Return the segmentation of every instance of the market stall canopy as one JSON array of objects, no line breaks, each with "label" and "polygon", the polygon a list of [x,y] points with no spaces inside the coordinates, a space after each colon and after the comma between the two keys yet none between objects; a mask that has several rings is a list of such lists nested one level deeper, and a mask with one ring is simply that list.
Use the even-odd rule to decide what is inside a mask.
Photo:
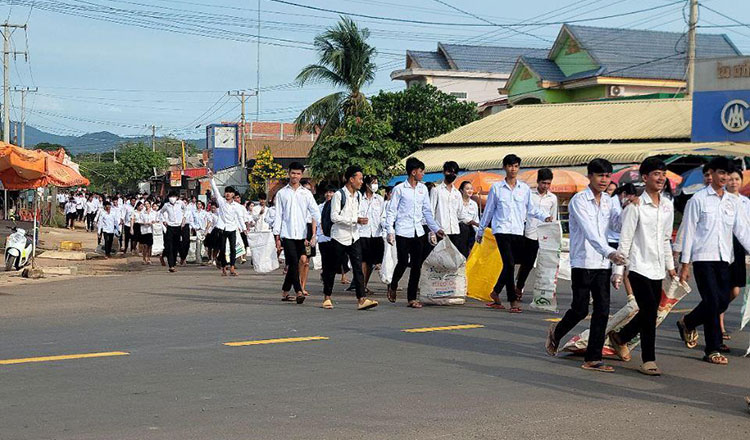
[{"label": "market stall canopy", "polygon": [[[640,173],[640,165],[633,165],[635,166],[628,167],[618,171],[612,175],[612,181],[620,185],[627,183],[632,183],[638,186],[644,186]],[[667,171],[666,176],[669,181],[672,190],[675,191],[677,187],[682,181],[683,177],[671,171]]]},{"label": "market stall canopy", "polygon": [[9,144],[0,142],[0,179],[5,189],[16,190],[37,188],[52,185],[61,187],[82,186],[89,185],[89,181],[79,173],[77,164],[71,161],[62,149],[52,154],[39,150],[28,150]]},{"label": "market stall canopy", "polygon": [[473,186],[475,197],[477,200],[480,207],[484,209],[490,189],[493,183],[501,181],[506,177],[500,174],[481,171],[477,171],[462,175],[455,180],[454,185],[457,189],[465,181],[469,181]]},{"label": "market stall canopy", "polygon": [[[589,184],[589,179],[581,174],[573,171],[565,170],[553,170],[553,179],[550,191],[556,194],[574,194],[585,189]],[[537,174],[538,170],[527,170],[518,175],[518,179],[527,183],[532,189],[537,187]]]},{"label": "market stall canopy", "polygon": [[426,164],[425,172],[440,172],[444,162],[450,160],[456,161],[462,169],[477,170],[498,169],[502,168],[502,160],[505,155],[513,153],[522,159],[521,166],[526,168],[539,167],[555,167],[585,165],[594,158],[604,158],[615,164],[630,164],[642,162],[646,157],[657,155],[691,155],[706,156],[721,155],[735,157],[748,155],[748,145],[727,142],[697,143],[688,142],[635,142],[637,143],[605,144],[598,145],[589,143],[557,144],[504,145],[493,146],[469,144],[460,146],[432,147],[425,148],[414,153],[409,157],[416,157]]}]

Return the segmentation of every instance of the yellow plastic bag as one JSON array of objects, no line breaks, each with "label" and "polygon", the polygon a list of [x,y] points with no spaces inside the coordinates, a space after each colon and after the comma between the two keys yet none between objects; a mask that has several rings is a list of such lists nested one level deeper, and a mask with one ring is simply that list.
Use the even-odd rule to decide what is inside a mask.
[{"label": "yellow plastic bag", "polygon": [[475,299],[488,302],[492,301],[490,295],[497,281],[503,266],[500,254],[494,237],[490,228],[486,228],[484,234],[483,239],[481,244],[475,244],[472,249],[466,264],[467,290],[467,295]]}]

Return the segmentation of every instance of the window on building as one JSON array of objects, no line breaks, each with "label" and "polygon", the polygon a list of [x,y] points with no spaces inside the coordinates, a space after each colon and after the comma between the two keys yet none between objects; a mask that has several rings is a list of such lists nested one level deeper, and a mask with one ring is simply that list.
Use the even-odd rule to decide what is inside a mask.
[{"label": "window on building", "polygon": [[450,95],[458,99],[466,99],[467,97],[467,92],[449,92]]}]

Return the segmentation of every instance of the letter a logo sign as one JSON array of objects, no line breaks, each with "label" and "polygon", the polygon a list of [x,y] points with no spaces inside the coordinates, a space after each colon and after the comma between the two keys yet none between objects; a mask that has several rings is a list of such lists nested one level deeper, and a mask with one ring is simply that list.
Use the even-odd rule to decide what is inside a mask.
[{"label": "letter a logo sign", "polygon": [[725,129],[731,132],[736,133],[743,131],[750,125],[750,121],[745,119],[745,110],[750,107],[748,103],[742,100],[733,100],[726,103],[721,112],[721,122]]}]

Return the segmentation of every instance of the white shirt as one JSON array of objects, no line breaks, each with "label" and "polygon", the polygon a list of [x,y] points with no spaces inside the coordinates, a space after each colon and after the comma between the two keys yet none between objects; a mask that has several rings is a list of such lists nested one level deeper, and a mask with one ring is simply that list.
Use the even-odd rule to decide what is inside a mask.
[{"label": "white shirt", "polygon": [[98,203],[96,203],[95,199],[90,200],[92,201],[87,201],[85,204],[85,213],[88,214],[92,213],[96,213],[98,209]]},{"label": "white shirt", "polygon": [[361,197],[359,207],[360,207],[359,216],[364,218],[368,218],[368,223],[365,225],[359,225],[358,228],[359,236],[369,238],[378,237],[378,238],[382,236],[382,217],[385,203],[383,197],[377,194],[373,194],[369,199],[366,195]]},{"label": "white shirt", "polygon": [[76,205],[76,209],[83,209],[86,201],[86,198],[83,196],[77,196],[74,198]]},{"label": "white shirt", "polygon": [[130,220],[134,211],[134,207],[128,203],[127,203],[121,208],[121,212],[122,218],[123,223],[128,225],[130,224]]},{"label": "white shirt", "polygon": [[[459,214],[459,219],[462,223],[469,224],[472,222],[476,222],[478,224],[480,220],[479,215],[479,210],[477,202],[469,198],[465,203],[462,198],[462,208]],[[473,226],[474,230],[477,231],[477,226]]]},{"label": "white shirt", "polygon": [[[333,194],[330,208],[332,225],[331,232],[331,238],[345,246],[349,246],[359,239],[359,230],[357,221],[359,216],[361,194],[357,191],[351,192],[345,187]],[[342,209],[342,190],[346,197],[344,206]]]},{"label": "white shirt", "polygon": [[118,204],[116,207],[112,202],[110,212],[114,215],[118,222],[118,224],[122,223],[122,212],[123,208]]},{"label": "white shirt", "polygon": [[[269,224],[265,220],[268,214],[269,208],[270,207],[257,205],[253,207],[251,213],[254,223],[254,231],[258,232],[262,232],[270,230]],[[263,211],[261,214],[261,210]]]},{"label": "white shirt", "polygon": [[158,218],[158,212],[151,210],[145,210],[145,209],[140,213],[138,222],[141,224],[141,234],[153,234],[153,223],[157,222]]},{"label": "white shirt", "polygon": [[609,247],[606,238],[606,232],[615,214],[612,208],[613,200],[605,193],[601,193],[600,203],[598,205],[591,189],[588,187],[584,190],[574,195],[569,204],[570,254],[571,267],[589,269],[610,269],[609,255],[617,250]]},{"label": "white shirt", "polygon": [[[326,243],[331,241],[331,238],[327,236],[323,233],[322,227],[318,227],[316,231],[317,240],[319,244],[322,243]],[[319,214],[322,218],[322,212],[325,205],[325,203],[318,204]]]},{"label": "white shirt", "polygon": [[311,192],[300,185],[295,191],[289,184],[277,192],[274,205],[275,209],[273,224],[273,234],[282,238],[296,240],[305,240],[307,236],[307,219],[308,217],[314,220],[319,224],[320,214],[318,210],[318,206]]},{"label": "white shirt", "polygon": [[750,217],[744,208],[738,196],[724,191],[724,195],[720,198],[712,186],[707,187],[695,193],[687,203],[680,228],[678,234],[681,238],[682,246],[681,263],[688,263],[698,261],[720,261],[730,263],[734,261],[733,243],[732,236],[734,235],[746,250],[750,249]]},{"label": "white shirt", "polygon": [[275,206],[268,206],[266,214],[264,220],[267,225],[269,225],[269,229],[273,230],[272,229],[275,221],[276,215],[276,210]]},{"label": "white shirt", "polygon": [[190,224],[194,231],[205,231],[207,228],[207,224],[209,220],[209,213],[203,209],[199,210],[196,208],[193,212],[191,218],[191,222]]},{"label": "white shirt", "polygon": [[424,236],[423,219],[433,233],[440,230],[439,225],[435,222],[431,209],[428,192],[426,187],[423,183],[419,182],[413,188],[407,179],[406,181],[396,186],[393,190],[390,204],[389,204],[386,216],[386,226],[388,234],[394,233],[399,236],[409,238],[416,237]]},{"label": "white shirt", "polygon": [[104,209],[99,217],[98,226],[98,231],[113,234],[118,230],[118,226],[120,221],[119,212],[114,214],[111,210],[108,214]]},{"label": "white shirt", "polygon": [[68,201],[65,206],[65,214],[69,214],[76,213],[76,205],[75,201]]},{"label": "white shirt", "polygon": [[[558,200],[556,195],[550,191],[548,191],[543,195],[540,194],[537,188],[531,192],[532,203],[542,211],[546,216],[551,217],[555,221],[558,217]],[[543,222],[532,216],[528,216],[525,227],[524,234],[527,238],[534,240],[538,240],[538,234],[537,232],[538,226]]]},{"label": "white shirt", "polygon": [[248,229],[247,224],[252,223],[248,212],[244,205],[240,203],[234,202],[233,207],[236,212],[236,220],[239,231],[245,231]]},{"label": "white shirt", "polygon": [[216,227],[225,231],[245,230],[244,224],[238,216],[239,213],[238,206],[244,209],[241,204],[235,203],[234,200],[227,202],[218,189],[213,178],[211,178],[210,181],[213,194],[216,196],[218,221],[217,222]]},{"label": "white shirt", "polygon": [[523,235],[525,222],[528,216],[544,221],[548,216],[532,203],[530,187],[525,182],[517,181],[515,187],[511,188],[507,181],[503,180],[492,184],[488,197],[484,213],[481,218],[479,231],[483,232],[486,227],[491,226],[493,234],[504,234]]},{"label": "white shirt", "polygon": [[[613,209],[616,215],[622,215],[622,203],[619,196],[611,196],[612,205],[612,209]],[[620,240],[620,231],[610,228],[607,232],[607,238],[608,242],[613,243],[618,243]]]},{"label": "white shirt", "polygon": [[57,195],[57,199],[58,203],[66,203],[67,199],[68,201],[68,196],[67,196],[63,193],[58,193]]},{"label": "white shirt", "polygon": [[[629,204],[622,212],[622,225],[618,250],[628,258],[628,266],[629,270],[652,280],[664,280],[666,270],[674,270],[674,260],[671,253],[671,239],[674,217],[674,207],[672,201],[661,194],[659,205],[655,204],[651,197],[645,191],[640,195],[640,205]],[[625,266],[616,266],[613,273],[622,274]]]},{"label": "white shirt", "polygon": [[184,210],[185,206],[183,202],[178,200],[173,204],[168,201],[162,206],[159,212],[164,222],[166,222],[167,226],[178,227],[182,227],[185,216]]},{"label": "white shirt", "polygon": [[430,198],[431,208],[434,214],[435,221],[447,235],[454,235],[460,233],[459,226],[459,213],[462,203],[462,198],[459,190],[452,185],[448,185],[444,182],[434,187],[430,192]]}]

